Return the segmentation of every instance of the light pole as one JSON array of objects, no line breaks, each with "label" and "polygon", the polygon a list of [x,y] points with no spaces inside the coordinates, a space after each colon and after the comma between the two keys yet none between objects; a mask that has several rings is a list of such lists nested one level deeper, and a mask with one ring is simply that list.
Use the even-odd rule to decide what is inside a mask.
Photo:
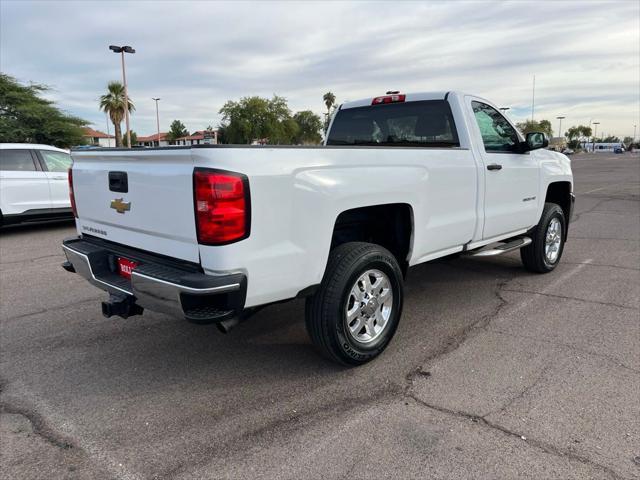
[{"label": "light pole", "polygon": [[151,99],[155,101],[156,109],[157,129],[157,133],[158,147],[160,147],[160,133],[159,122],[159,118],[158,101],[162,99],[160,98],[153,98]]},{"label": "light pole", "polygon": [[599,122],[592,122],[595,126],[593,140],[593,150],[595,153],[595,141],[597,137],[597,126],[601,123]]},{"label": "light pole", "polygon": [[559,120],[558,138],[559,137],[563,137],[561,130],[562,120],[566,118],[565,116],[559,116],[555,118]]},{"label": "light pole", "polygon": [[535,98],[535,75],[533,75],[533,79],[532,98],[531,114],[531,118],[532,124],[534,120],[534,116]]},{"label": "light pole", "polygon": [[121,55],[122,70],[123,82],[125,97],[125,120],[126,124],[127,144],[128,148],[131,148],[131,141],[129,119],[129,104],[127,86],[125,69],[125,65],[124,54],[127,53],[134,54],[136,50],[129,46],[120,46],[110,45],[109,48],[111,50],[115,53],[120,53]]},{"label": "light pole", "polygon": [[638,125],[634,124],[634,128],[633,141],[632,143],[635,143],[636,134],[636,130],[637,126]]}]

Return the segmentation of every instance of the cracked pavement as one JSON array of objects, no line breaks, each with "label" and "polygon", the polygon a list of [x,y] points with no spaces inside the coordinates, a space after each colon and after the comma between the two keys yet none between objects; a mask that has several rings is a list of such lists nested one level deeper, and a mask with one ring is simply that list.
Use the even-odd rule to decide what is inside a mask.
[{"label": "cracked pavement", "polygon": [[151,312],[126,320],[103,319],[98,303],[105,295],[61,268],[60,240],[74,233],[70,222],[6,228],[0,234],[0,478],[138,479],[241,478],[359,479],[364,478],[468,478],[597,479],[640,478],[640,348],[640,156],[599,154],[572,156],[577,195],[576,212],[561,264],[551,275],[534,275],[521,268],[518,252],[495,258],[451,257],[411,269],[406,284],[405,310],[395,339],[381,358],[354,370],[330,364],[315,354],[303,328],[303,301],[270,306],[225,337],[213,327],[194,325]]}]

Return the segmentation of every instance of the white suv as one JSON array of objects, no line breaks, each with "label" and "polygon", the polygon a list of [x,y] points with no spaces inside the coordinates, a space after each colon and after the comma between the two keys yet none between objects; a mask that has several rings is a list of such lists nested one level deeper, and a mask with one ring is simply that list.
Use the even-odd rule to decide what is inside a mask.
[{"label": "white suv", "polygon": [[5,224],[15,223],[26,221],[71,216],[71,211],[68,190],[68,177],[67,172],[72,163],[68,151],[51,146],[34,144],[7,144],[0,144],[0,223]]}]

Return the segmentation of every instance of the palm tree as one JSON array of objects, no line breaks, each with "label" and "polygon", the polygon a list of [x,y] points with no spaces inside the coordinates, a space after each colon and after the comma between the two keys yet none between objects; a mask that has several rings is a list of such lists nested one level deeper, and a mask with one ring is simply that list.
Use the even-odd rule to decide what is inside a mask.
[{"label": "palm tree", "polygon": [[325,105],[327,109],[327,116],[330,116],[331,110],[331,109],[335,103],[336,99],[335,94],[329,91],[323,95],[323,98]]},{"label": "palm tree", "polygon": [[[116,147],[122,147],[122,134],[120,125],[125,115],[125,105],[127,102],[125,98],[124,86],[119,82],[113,81],[108,83],[108,93],[100,97],[100,109],[108,114],[114,126],[116,143]],[[130,113],[135,110],[134,104],[128,98],[128,109]]]},{"label": "palm tree", "polygon": [[331,109],[334,105],[336,100],[335,94],[329,91],[323,95],[323,99],[327,110],[325,122],[325,132],[328,128],[331,114]]}]

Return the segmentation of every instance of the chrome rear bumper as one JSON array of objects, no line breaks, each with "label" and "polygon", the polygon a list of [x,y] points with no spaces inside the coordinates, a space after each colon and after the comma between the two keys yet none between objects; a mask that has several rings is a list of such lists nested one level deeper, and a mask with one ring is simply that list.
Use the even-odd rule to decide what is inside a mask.
[{"label": "chrome rear bumper", "polygon": [[[246,278],[243,274],[207,275],[199,271],[182,269],[163,258],[129,249],[120,245],[103,242],[97,243],[78,238],[64,240],[62,246],[69,264],[63,266],[66,270],[75,272],[97,287],[114,295],[132,297],[137,305],[155,311],[165,313],[201,323],[221,321],[232,317],[240,313],[244,306],[246,291]],[[117,274],[117,260],[120,256],[139,263],[132,271],[130,280]]]}]

